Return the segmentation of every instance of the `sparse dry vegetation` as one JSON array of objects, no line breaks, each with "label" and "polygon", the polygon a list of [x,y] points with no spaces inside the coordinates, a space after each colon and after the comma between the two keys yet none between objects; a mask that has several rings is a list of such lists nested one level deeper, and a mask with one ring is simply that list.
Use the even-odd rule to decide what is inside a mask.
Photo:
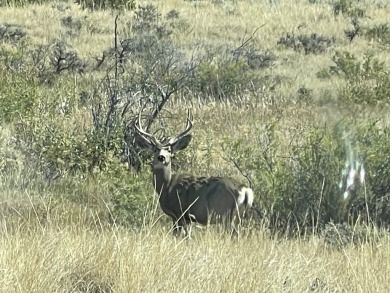
[{"label": "sparse dry vegetation", "polygon": [[[384,292],[390,290],[390,123],[388,111],[390,99],[388,5],[385,1],[326,0],[270,1],[140,1],[94,0],[70,2],[8,0],[0,3],[0,292]],[[205,176],[212,175],[231,176],[251,184],[255,192],[255,207],[238,236],[233,238],[220,227],[192,227],[192,240],[172,237],[170,220],[160,211],[151,181],[150,154],[139,148],[133,121],[142,107],[147,114],[143,118],[146,129],[162,139],[181,129],[188,106],[194,115],[193,140],[188,149],[178,154],[173,163],[173,170]]]}]

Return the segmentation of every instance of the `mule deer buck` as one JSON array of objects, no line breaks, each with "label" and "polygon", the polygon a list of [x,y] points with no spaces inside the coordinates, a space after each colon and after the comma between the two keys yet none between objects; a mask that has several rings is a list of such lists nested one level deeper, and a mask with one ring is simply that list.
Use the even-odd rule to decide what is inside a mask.
[{"label": "mule deer buck", "polygon": [[148,148],[154,152],[153,170],[155,190],[159,196],[159,203],[164,213],[171,217],[173,224],[173,233],[176,237],[184,228],[185,235],[190,236],[187,229],[187,223],[196,222],[205,225],[209,223],[215,223],[223,221],[237,232],[236,225],[240,225],[242,219],[252,205],[254,196],[252,189],[243,185],[230,178],[216,177],[197,177],[181,174],[172,176],[171,161],[173,154],[186,148],[192,139],[192,135],[189,133],[192,127],[192,115],[188,109],[186,126],[184,131],[176,136],[167,138],[161,141],[154,136],[143,129],[141,121],[141,111],[139,114],[138,121],[135,126],[139,135],[141,147]]}]

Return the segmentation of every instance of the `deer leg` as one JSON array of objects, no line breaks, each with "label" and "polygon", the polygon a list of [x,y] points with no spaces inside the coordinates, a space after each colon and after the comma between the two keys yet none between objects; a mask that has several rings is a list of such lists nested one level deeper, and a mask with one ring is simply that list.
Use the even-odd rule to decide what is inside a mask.
[{"label": "deer leg", "polygon": [[188,239],[192,238],[191,237],[191,229],[192,227],[190,222],[189,228],[186,222],[185,221],[184,219],[182,227],[184,231],[184,236]]},{"label": "deer leg", "polygon": [[178,220],[173,219],[173,235],[176,237],[178,237],[182,232],[184,229],[184,233],[185,237],[189,236],[190,233],[188,231],[185,219],[183,218],[182,218]]},{"label": "deer leg", "polygon": [[187,222],[185,218],[186,217],[182,217],[179,221],[178,224],[181,229],[184,230],[184,237],[189,238],[190,238],[191,230],[191,226],[189,230],[188,229]]},{"label": "deer leg", "polygon": [[238,236],[239,234],[239,229],[241,222],[240,216],[238,211],[236,210],[232,210],[228,215],[227,219],[227,223],[229,226],[230,233],[232,237]]},{"label": "deer leg", "polygon": [[181,233],[181,228],[182,228],[179,224],[177,220],[174,218],[172,218],[173,224],[173,235],[174,237],[178,237]]}]

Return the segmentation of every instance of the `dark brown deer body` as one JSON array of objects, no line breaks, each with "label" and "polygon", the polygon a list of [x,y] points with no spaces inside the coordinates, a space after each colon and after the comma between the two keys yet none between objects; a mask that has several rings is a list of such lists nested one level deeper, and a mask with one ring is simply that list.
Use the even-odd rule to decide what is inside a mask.
[{"label": "dark brown deer body", "polygon": [[142,129],[140,118],[137,127],[144,146],[154,151],[153,171],[155,183],[155,189],[159,197],[159,202],[163,211],[172,218],[174,225],[174,233],[177,234],[183,228],[188,235],[186,225],[191,222],[196,222],[205,225],[209,223],[215,223],[222,220],[226,223],[239,223],[241,219],[252,205],[253,201],[253,193],[252,189],[248,188],[232,179],[220,177],[196,177],[189,175],[172,175],[171,166],[171,162],[172,154],[186,148],[190,142],[192,137],[188,134],[192,127],[192,122],[188,113],[186,130],[176,137],[170,138],[167,143],[162,143],[153,136]]}]

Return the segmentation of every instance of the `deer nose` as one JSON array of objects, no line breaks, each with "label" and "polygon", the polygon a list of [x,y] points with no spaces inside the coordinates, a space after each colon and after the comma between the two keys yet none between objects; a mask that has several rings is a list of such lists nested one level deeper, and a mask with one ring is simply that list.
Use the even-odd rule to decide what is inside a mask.
[{"label": "deer nose", "polygon": [[160,155],[157,157],[158,161],[163,162],[165,161],[165,157],[162,155]]}]

